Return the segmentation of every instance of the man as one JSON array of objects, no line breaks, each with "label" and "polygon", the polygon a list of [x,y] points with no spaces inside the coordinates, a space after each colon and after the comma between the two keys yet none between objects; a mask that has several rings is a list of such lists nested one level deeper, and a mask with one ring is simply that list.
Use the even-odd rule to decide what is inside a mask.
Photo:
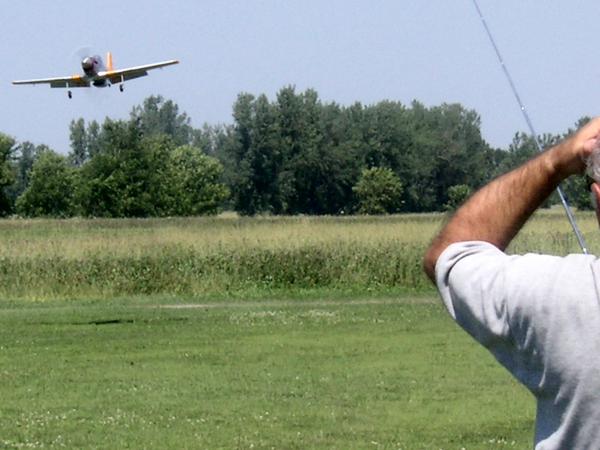
[{"label": "man", "polygon": [[[530,216],[564,179],[585,169],[585,161],[596,147],[600,147],[600,117],[591,121],[574,135],[516,169],[494,180],[477,192],[459,209],[433,241],[425,256],[424,267],[427,274],[437,285],[445,305],[452,317],[470,334],[493,353],[497,360],[531,391],[537,399],[535,449],[600,449],[600,261],[594,256],[581,254],[562,257],[533,254],[508,256],[504,250]],[[592,184],[592,190],[596,203],[600,206],[600,185]]]}]

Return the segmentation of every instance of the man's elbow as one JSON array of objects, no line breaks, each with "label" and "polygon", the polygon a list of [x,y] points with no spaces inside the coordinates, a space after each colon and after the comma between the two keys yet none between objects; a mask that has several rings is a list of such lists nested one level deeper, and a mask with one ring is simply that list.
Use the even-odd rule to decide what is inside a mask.
[{"label": "man's elbow", "polygon": [[426,274],[431,281],[435,284],[435,267],[439,256],[441,252],[437,251],[436,247],[432,245],[426,252],[423,259],[423,267]]}]

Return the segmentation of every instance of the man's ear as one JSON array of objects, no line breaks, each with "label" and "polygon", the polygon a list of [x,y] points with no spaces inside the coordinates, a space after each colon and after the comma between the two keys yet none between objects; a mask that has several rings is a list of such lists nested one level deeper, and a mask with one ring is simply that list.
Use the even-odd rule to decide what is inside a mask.
[{"label": "man's ear", "polygon": [[593,203],[599,225],[600,225],[600,186],[598,183],[594,182],[591,186],[592,198]]}]

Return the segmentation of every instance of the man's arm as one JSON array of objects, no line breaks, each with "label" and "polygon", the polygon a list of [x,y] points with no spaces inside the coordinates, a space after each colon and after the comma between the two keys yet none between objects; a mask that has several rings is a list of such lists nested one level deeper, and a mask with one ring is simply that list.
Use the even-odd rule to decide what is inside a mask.
[{"label": "man's arm", "polygon": [[433,241],[424,257],[424,269],[431,280],[435,282],[435,265],[441,253],[451,244],[457,242],[477,240],[489,242],[503,251],[531,215],[563,180],[573,174],[582,172],[585,166],[584,162],[600,139],[600,118],[595,118],[571,137],[510,172],[492,181],[477,192],[459,209]]}]

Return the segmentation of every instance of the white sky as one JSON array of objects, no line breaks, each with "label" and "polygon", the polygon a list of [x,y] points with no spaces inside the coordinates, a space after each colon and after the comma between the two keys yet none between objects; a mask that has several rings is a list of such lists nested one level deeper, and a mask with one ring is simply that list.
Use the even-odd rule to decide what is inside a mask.
[{"label": "white sky", "polygon": [[[230,123],[233,104],[239,92],[264,93],[272,100],[281,87],[294,84],[299,92],[314,87],[323,101],[334,101],[346,105],[359,101],[367,105],[386,99],[409,103],[415,98],[430,107],[445,102],[458,102],[481,113],[484,138],[494,146],[507,148],[515,132],[527,129],[470,0],[181,0],[170,2],[162,0],[85,2],[68,0],[38,0],[10,1],[2,1],[2,25],[0,83],[0,131],[18,140],[45,143],[61,153],[69,152],[68,125],[72,119],[128,118],[130,110],[154,93],[175,101],[192,119],[193,125]],[[538,132],[562,133],[582,116],[600,114],[600,53],[596,47],[600,33],[600,3],[596,0],[560,1],[478,0]],[[81,70],[77,52],[83,47],[92,48],[96,54],[112,51],[116,68],[177,58],[182,64],[151,72],[149,76],[126,83],[124,94],[116,89],[73,89],[74,98],[68,101],[66,90],[39,86],[12,86],[11,80],[75,74]]]}]

